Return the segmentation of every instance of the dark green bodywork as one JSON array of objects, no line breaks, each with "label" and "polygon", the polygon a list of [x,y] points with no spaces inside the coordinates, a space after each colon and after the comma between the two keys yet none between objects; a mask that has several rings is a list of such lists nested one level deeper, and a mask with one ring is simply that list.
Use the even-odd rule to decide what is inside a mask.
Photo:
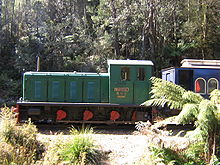
[{"label": "dark green bodywork", "polygon": [[[24,73],[23,80],[23,101],[32,102],[58,102],[81,103],[102,103],[125,104],[133,104],[138,105],[149,99],[150,84],[150,80],[149,80],[152,75],[152,62],[147,61],[119,60],[110,60],[109,65],[109,72],[100,74],[96,73],[88,73],[66,72],[28,72]],[[129,75],[124,77],[130,77],[126,80],[122,78],[123,69],[129,70]],[[143,75],[141,80],[139,79],[140,73],[140,69]]]},{"label": "dark green bodywork", "polygon": [[[110,96],[110,103],[129,104],[140,104],[149,99],[150,84],[150,80],[149,80],[152,75],[152,66],[150,65],[137,65],[139,66],[133,65],[125,65],[113,64],[109,66],[110,78],[110,86],[109,90]],[[130,68],[130,76],[129,80],[122,80],[121,77],[121,69],[124,67]],[[137,77],[138,73],[138,69],[143,67],[145,72],[145,76],[144,80],[139,81]]]},{"label": "dark green bodywork", "polygon": [[71,102],[75,103],[80,102],[93,103],[108,102],[109,80],[108,82],[109,76],[106,74],[77,73],[73,73],[45,72],[26,72],[23,77],[23,101],[48,102]]}]

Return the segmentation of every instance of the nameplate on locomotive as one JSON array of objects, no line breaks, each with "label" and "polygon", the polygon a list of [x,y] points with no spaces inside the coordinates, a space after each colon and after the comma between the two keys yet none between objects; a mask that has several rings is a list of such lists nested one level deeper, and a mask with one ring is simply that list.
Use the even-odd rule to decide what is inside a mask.
[{"label": "nameplate on locomotive", "polygon": [[127,87],[121,87],[119,88],[114,88],[114,91],[117,92],[129,92],[129,88]]}]

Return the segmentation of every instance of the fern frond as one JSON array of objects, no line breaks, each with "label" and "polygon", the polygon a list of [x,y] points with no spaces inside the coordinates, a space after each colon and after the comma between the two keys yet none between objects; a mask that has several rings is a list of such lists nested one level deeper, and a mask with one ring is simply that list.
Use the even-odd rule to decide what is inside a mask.
[{"label": "fern frond", "polygon": [[215,90],[212,91],[210,95],[210,99],[213,103],[218,104],[220,104],[220,90],[215,89]]},{"label": "fern frond", "polygon": [[220,124],[220,104],[216,104],[217,109],[214,111],[216,117],[218,121],[219,126]]},{"label": "fern frond", "polygon": [[164,99],[169,100],[171,106],[176,107],[173,103],[179,102],[177,107],[182,107],[184,104],[185,103],[183,99],[182,100],[182,96],[186,91],[185,89],[171,82],[166,81],[159,78],[153,77],[151,79],[152,85],[152,89],[150,93],[152,94],[151,98],[154,99]]},{"label": "fern frond", "polygon": [[151,79],[152,84],[152,88],[151,93],[152,93],[154,98],[163,96],[167,96],[171,94],[172,95],[173,93],[176,97],[177,96],[181,97],[184,92],[186,92],[186,90],[180,86],[177,85],[171,82],[166,81],[159,78],[153,77]]},{"label": "fern frond", "polygon": [[164,107],[166,105],[171,109],[181,109],[182,107],[182,103],[181,105],[178,101],[174,101],[167,99],[162,98],[160,99],[154,99],[148,100],[141,104],[141,105],[148,106],[159,106]]},{"label": "fern frond", "polygon": [[148,106],[159,106],[164,107],[165,105],[168,101],[169,100],[165,99],[161,98],[163,99],[154,99],[148,100],[141,104],[141,105]]},{"label": "fern frond", "polygon": [[185,104],[183,107],[182,111],[180,113],[176,118],[176,121],[181,124],[189,124],[195,121],[196,121],[198,113],[199,113],[198,109],[198,105],[196,104]]},{"label": "fern frond", "polygon": [[201,128],[196,128],[196,129],[192,131],[188,131],[185,136],[186,137],[187,137],[192,141],[203,141],[203,137],[204,139],[203,134],[200,133],[202,133],[200,129]]},{"label": "fern frond", "polygon": [[192,92],[193,91],[186,91],[182,96],[182,97],[186,103],[198,104],[203,100],[205,99],[200,95],[200,94]]},{"label": "fern frond", "polygon": [[212,102],[208,100],[205,100],[201,102],[199,106],[199,112],[196,123],[195,123],[198,128],[202,131],[204,135],[207,134],[207,135],[216,128],[216,123],[217,125],[218,121],[215,115],[214,111],[217,111],[217,107]]}]

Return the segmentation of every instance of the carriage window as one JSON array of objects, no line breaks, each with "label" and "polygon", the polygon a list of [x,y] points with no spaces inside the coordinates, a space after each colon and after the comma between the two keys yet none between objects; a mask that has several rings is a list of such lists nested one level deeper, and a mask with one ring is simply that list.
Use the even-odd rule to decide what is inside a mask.
[{"label": "carriage window", "polygon": [[144,68],[138,68],[137,79],[140,81],[144,81],[145,79],[145,72]]},{"label": "carriage window", "polygon": [[208,80],[207,91],[208,89],[208,94],[210,94],[214,89],[218,89],[219,84],[217,79],[213,78],[211,78]]},{"label": "carriage window", "polygon": [[196,93],[205,94],[206,92],[206,83],[204,79],[202,78],[198,78],[197,80],[196,78],[195,85],[195,91]]},{"label": "carriage window", "polygon": [[130,80],[130,68],[126,67],[122,67],[121,70],[121,80],[126,81]]}]

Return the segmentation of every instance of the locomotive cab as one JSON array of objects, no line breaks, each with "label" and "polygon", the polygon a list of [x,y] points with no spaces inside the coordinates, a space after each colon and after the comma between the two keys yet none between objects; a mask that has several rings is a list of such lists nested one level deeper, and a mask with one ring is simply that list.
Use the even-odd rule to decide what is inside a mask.
[{"label": "locomotive cab", "polygon": [[129,104],[140,104],[149,99],[150,84],[150,80],[149,80],[152,75],[152,69],[153,63],[150,61],[144,60],[146,61],[140,60],[110,60],[108,61],[110,77],[109,79],[110,89],[109,94],[110,92],[110,103]]}]

